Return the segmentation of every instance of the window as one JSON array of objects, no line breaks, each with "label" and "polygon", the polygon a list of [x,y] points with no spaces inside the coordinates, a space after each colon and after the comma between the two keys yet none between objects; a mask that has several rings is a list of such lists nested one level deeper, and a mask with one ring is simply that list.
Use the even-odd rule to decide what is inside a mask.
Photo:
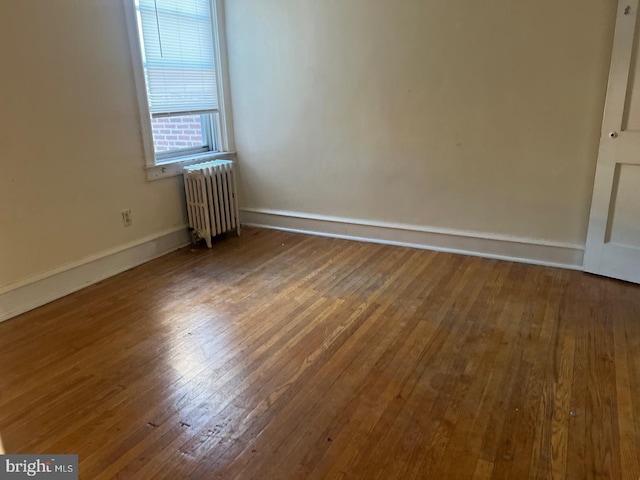
[{"label": "window", "polygon": [[204,155],[228,150],[227,130],[224,115],[222,64],[215,0],[124,0],[128,4],[133,56],[143,123],[142,127],[147,156],[153,158],[147,160],[149,167],[193,160],[201,160]]}]

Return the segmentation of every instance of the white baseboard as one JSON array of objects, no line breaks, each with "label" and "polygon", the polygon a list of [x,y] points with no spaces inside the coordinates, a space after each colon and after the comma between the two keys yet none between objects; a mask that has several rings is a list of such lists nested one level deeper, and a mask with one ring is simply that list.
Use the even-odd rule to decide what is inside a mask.
[{"label": "white baseboard", "polygon": [[103,252],[32,278],[0,288],[0,322],[38,307],[88,286],[176,250],[188,244],[190,240],[186,226],[173,229],[135,242],[115,249]]},{"label": "white baseboard", "polygon": [[241,220],[244,225],[324,236],[425,249],[470,255],[511,261],[578,270],[582,270],[584,251],[584,245],[555,242],[528,238],[435,228],[412,225],[370,221],[292,212],[253,208],[241,208]]},{"label": "white baseboard", "polygon": [[[246,225],[301,233],[456,253],[578,270],[582,270],[584,245],[543,241],[535,239],[442,229],[402,224],[369,221],[265,209],[243,208],[241,212],[242,223]],[[164,255],[187,245],[190,239],[186,227],[180,227],[116,249],[100,253],[35,277],[0,288],[0,322],[21,314],[105,279]]]}]

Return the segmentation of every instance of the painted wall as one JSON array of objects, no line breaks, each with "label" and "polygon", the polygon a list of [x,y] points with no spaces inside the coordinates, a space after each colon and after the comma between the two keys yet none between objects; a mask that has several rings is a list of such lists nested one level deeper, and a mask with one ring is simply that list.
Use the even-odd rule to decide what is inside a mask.
[{"label": "painted wall", "polygon": [[[120,247],[183,225],[185,221],[182,202],[181,177],[151,182],[146,181],[140,136],[140,130],[123,4],[122,0],[1,0],[0,5],[0,56],[2,63],[0,78],[0,288],[99,253]],[[123,229],[120,213],[125,208],[132,208],[134,225]]]},{"label": "painted wall", "polygon": [[616,1],[590,0],[484,1],[410,0],[228,0],[226,10],[236,141],[242,173],[243,206],[510,235],[584,245],[606,85],[615,16]]},{"label": "painted wall", "polygon": [[[232,0],[226,6],[234,114],[245,206],[515,235],[569,242],[584,242],[616,3],[600,0],[447,2],[440,0]],[[119,0],[1,0],[0,5],[0,168],[0,289],[70,263],[177,228],[185,222],[180,178],[146,182],[123,3]],[[122,228],[120,210],[133,208],[134,227]]]}]

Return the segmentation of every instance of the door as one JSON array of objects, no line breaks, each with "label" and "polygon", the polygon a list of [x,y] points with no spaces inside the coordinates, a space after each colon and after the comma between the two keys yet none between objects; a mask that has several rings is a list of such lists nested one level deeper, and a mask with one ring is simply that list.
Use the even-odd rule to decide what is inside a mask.
[{"label": "door", "polygon": [[602,132],[596,172],[585,254],[584,271],[633,282],[640,283],[640,57],[638,26],[638,0],[619,0],[616,26]]}]

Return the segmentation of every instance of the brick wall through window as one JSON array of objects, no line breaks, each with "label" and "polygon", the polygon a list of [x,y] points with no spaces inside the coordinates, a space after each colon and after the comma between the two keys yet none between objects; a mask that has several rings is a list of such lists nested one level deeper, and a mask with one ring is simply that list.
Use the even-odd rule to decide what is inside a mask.
[{"label": "brick wall through window", "polygon": [[152,128],[155,151],[160,152],[185,148],[202,146],[206,143],[203,137],[201,116],[197,115],[195,116],[171,117],[156,118],[152,119]]}]

